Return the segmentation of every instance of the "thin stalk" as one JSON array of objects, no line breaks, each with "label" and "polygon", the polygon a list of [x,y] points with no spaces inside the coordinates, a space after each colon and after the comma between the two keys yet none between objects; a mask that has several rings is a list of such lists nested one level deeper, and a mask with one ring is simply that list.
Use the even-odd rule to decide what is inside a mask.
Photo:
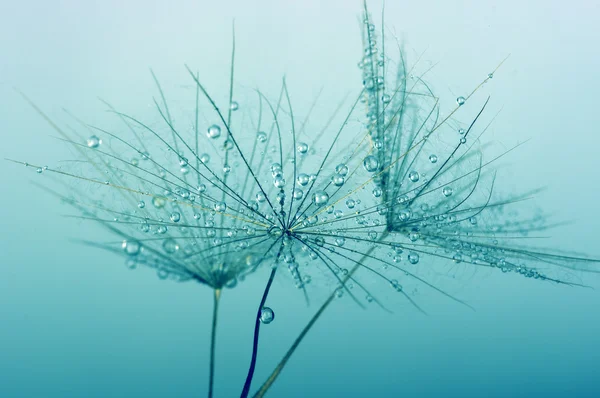
[{"label": "thin stalk", "polygon": [[[311,319],[298,336],[270,375],[260,388],[253,396],[253,398],[262,398],[275,381],[300,343],[322,314],[334,300],[335,296],[335,290],[334,290]],[[343,279],[343,284],[345,284],[360,267],[362,263],[370,254],[375,248],[371,247]],[[389,232],[385,232],[381,237],[380,241],[386,238]]]},{"label": "thin stalk", "polygon": [[213,396],[214,375],[215,357],[216,333],[218,309],[219,301],[221,294],[221,289],[214,289],[214,299],[213,312],[211,334],[210,359],[209,379],[209,383],[208,398],[212,398]]},{"label": "thin stalk", "polygon": [[264,291],[257,313],[254,332],[253,348],[251,361],[246,380],[240,398],[247,398],[249,394],[250,388],[254,373],[255,369],[257,356],[259,336],[260,327],[261,321],[260,321],[262,310],[265,304],[268,294],[276,273],[277,267],[274,267],[271,272],[270,276]]}]

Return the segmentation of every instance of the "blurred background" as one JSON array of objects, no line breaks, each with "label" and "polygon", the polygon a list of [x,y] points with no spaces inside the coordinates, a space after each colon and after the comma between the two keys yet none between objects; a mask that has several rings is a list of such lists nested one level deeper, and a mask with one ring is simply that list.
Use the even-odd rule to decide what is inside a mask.
[{"label": "blurred background", "polygon": [[[12,88],[17,86],[51,116],[61,120],[63,106],[88,122],[102,122],[108,117],[98,96],[133,114],[148,112],[155,91],[149,69],[153,69],[166,89],[191,83],[184,64],[198,70],[208,89],[225,99],[228,83],[232,20],[236,31],[236,83],[277,95],[282,76],[286,75],[293,102],[307,105],[324,86],[318,111],[326,115],[346,93],[360,91],[361,1],[146,1],[0,1],[0,156],[50,166],[76,155],[52,136],[56,134]],[[40,179],[33,169],[1,161],[0,254],[0,397],[189,397],[206,395],[212,291],[198,285],[161,282],[150,270],[126,271],[121,258],[71,242],[69,238],[94,237],[98,227],[62,217],[72,211],[31,183]],[[600,327],[598,290],[554,285],[509,274],[487,272],[465,273],[458,296],[476,308],[475,312],[427,291],[417,298],[429,313],[422,315],[408,305],[395,306],[393,316],[375,307],[362,311],[350,299],[337,300],[308,335],[271,391],[274,397],[413,397],[600,396]],[[386,2],[385,17],[387,32],[403,42],[410,64],[420,58],[421,71],[435,64],[428,77],[443,106],[451,106],[457,96],[467,94],[510,53],[510,57],[476,99],[481,103],[491,94],[490,108],[501,111],[487,138],[502,149],[530,140],[504,160],[498,189],[508,194],[547,186],[535,201],[556,220],[571,222],[556,229],[542,245],[586,253],[599,259],[599,179],[597,94],[600,90],[599,6],[593,1],[450,1]],[[216,397],[239,396],[250,357],[253,319],[266,276],[263,270],[223,295],[217,350]],[[307,308],[301,295],[284,279],[276,281],[268,302],[277,315],[274,322],[261,330],[261,347],[254,387],[258,387],[317,308],[316,300]],[[368,0],[378,25],[383,2]],[[599,276],[579,275],[584,283],[599,288]]]}]

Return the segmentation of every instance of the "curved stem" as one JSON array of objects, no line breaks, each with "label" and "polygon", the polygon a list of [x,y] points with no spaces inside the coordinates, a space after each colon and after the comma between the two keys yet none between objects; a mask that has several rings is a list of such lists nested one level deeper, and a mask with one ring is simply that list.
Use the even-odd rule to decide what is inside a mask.
[{"label": "curved stem", "polygon": [[[300,343],[322,314],[333,301],[335,297],[335,289],[321,306],[301,332],[268,378],[253,396],[253,398],[262,398],[275,381],[294,352]],[[370,254],[376,247],[371,247],[362,257],[344,278],[342,282],[345,284],[360,267],[363,261],[368,258]],[[387,231],[379,238],[382,240],[388,236],[389,232]]]},{"label": "curved stem", "polygon": [[213,397],[214,371],[215,361],[215,349],[217,320],[218,310],[219,301],[221,293],[221,289],[214,289],[214,299],[213,312],[211,334],[210,358],[209,377],[209,384],[208,397],[211,398]]},{"label": "curved stem", "polygon": [[255,369],[257,356],[259,335],[261,321],[260,321],[262,310],[265,304],[268,294],[276,273],[277,267],[272,269],[272,270],[270,275],[261,300],[257,313],[255,324],[253,345],[253,349],[251,361],[246,380],[240,398],[247,398],[249,394],[250,388],[254,373]]}]

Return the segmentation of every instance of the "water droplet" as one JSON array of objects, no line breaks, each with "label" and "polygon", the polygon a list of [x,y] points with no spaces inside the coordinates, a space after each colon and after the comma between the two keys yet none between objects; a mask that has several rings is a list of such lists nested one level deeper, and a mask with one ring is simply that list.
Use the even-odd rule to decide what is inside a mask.
[{"label": "water droplet", "polygon": [[298,153],[303,154],[307,153],[309,148],[308,144],[304,143],[300,142],[302,143],[298,143],[297,148]]},{"label": "water droplet", "polygon": [[141,199],[138,203],[138,208],[143,209],[141,208],[145,208],[145,202],[142,200]]},{"label": "water droplet", "polygon": [[297,200],[298,200],[302,199],[303,195],[303,191],[300,189],[294,189],[292,194],[294,199]]},{"label": "water droplet", "polygon": [[263,324],[269,324],[273,321],[275,316],[274,312],[271,308],[267,307],[264,307],[261,309],[260,320]]},{"label": "water droplet", "polygon": [[307,174],[303,173],[302,173],[297,176],[297,183],[302,186],[306,186],[308,183],[310,178]]},{"label": "water droplet", "polygon": [[181,216],[179,212],[173,212],[170,216],[170,220],[173,222],[179,222],[181,218]]},{"label": "water droplet", "polygon": [[453,189],[450,187],[444,187],[442,191],[442,192],[445,197],[448,197],[452,195],[453,193]]},{"label": "water droplet", "polygon": [[161,226],[158,226],[157,231],[158,234],[165,234],[168,230],[167,226],[163,225],[159,225]]},{"label": "water droplet", "polygon": [[317,206],[319,207],[324,205],[328,202],[329,198],[329,194],[324,191],[318,191],[313,194],[313,203]]},{"label": "water droplet", "polygon": [[414,182],[418,182],[420,177],[418,172],[414,171],[411,171],[408,176],[411,181]]},{"label": "water droplet", "polygon": [[160,197],[153,197],[152,202],[153,206],[159,209],[164,207],[166,203],[166,201],[164,198]]},{"label": "water droplet", "polygon": [[336,166],[335,171],[338,174],[342,176],[346,176],[348,172],[348,168],[345,164],[341,163]]},{"label": "water droplet", "polygon": [[98,148],[99,146],[102,142],[97,136],[93,135],[87,139],[87,146],[90,148]]},{"label": "water droplet", "polygon": [[179,246],[175,240],[171,238],[167,238],[169,239],[164,240],[162,245],[165,252],[169,254],[172,254],[178,251],[180,247]]},{"label": "water droplet", "polygon": [[459,134],[461,135],[465,134],[465,129],[461,128],[459,128],[458,131]]},{"label": "water droplet", "polygon": [[278,175],[273,179],[273,183],[276,188],[282,188],[284,187],[286,182],[284,178],[280,175]]},{"label": "water droplet", "polygon": [[490,79],[492,79],[494,75],[493,73],[490,73],[486,76]]},{"label": "water droplet", "polygon": [[36,171],[38,174],[41,174],[43,170],[41,169],[43,168],[37,168]]},{"label": "water droplet", "polygon": [[411,264],[417,264],[419,261],[419,255],[416,253],[412,252],[408,254],[408,259]]},{"label": "water droplet", "polygon": [[346,205],[349,209],[353,209],[354,208],[356,204],[355,200],[351,199],[347,199],[346,201]]},{"label": "water droplet", "polygon": [[233,111],[237,111],[239,109],[239,105],[237,101],[232,101],[230,105],[230,109]]},{"label": "water droplet", "polygon": [[221,128],[217,125],[212,125],[208,128],[207,133],[208,138],[216,139],[217,138],[221,135]]},{"label": "water droplet", "polygon": [[345,238],[343,237],[337,237],[335,240],[336,245],[341,247],[342,246],[345,244]]},{"label": "water droplet", "polygon": [[339,186],[338,187],[343,185],[345,181],[345,177],[339,174],[334,174],[336,175],[332,176],[332,181],[335,186]]},{"label": "water droplet", "polygon": [[200,161],[204,164],[208,163],[210,160],[210,155],[206,153],[203,153],[200,157]]},{"label": "water droplet", "polygon": [[227,208],[227,206],[225,202],[219,202],[214,205],[214,210],[218,212],[225,212]]},{"label": "water droplet", "polygon": [[456,101],[459,106],[465,105],[464,104],[466,101],[465,97],[461,96],[457,97]]},{"label": "water droplet", "polygon": [[460,139],[460,143],[463,144],[465,144],[467,140],[465,139],[467,138],[463,137]]},{"label": "water droplet", "polygon": [[130,256],[134,256],[138,255],[141,249],[141,245],[138,241],[132,240],[126,241],[128,240],[124,240],[122,243],[122,248],[126,254]]},{"label": "water droplet", "polygon": [[438,159],[437,155],[433,154],[429,155],[429,161],[433,164],[437,163]]},{"label": "water droplet", "polygon": [[367,172],[374,172],[378,170],[379,166],[379,162],[377,158],[375,156],[369,155],[364,159],[363,164],[364,167]]},{"label": "water droplet", "polygon": [[267,138],[267,134],[264,132],[263,131],[259,131],[257,134],[257,141],[261,143],[262,143],[266,142]]}]

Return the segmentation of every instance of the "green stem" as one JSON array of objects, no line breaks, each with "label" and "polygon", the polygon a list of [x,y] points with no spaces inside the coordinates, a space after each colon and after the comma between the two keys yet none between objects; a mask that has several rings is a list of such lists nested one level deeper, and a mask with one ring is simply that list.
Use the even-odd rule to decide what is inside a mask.
[{"label": "green stem", "polygon": [[213,312],[211,334],[210,358],[209,377],[209,384],[208,397],[211,398],[213,397],[214,371],[215,361],[215,349],[217,320],[219,300],[221,295],[221,289],[214,289],[214,299]]}]

